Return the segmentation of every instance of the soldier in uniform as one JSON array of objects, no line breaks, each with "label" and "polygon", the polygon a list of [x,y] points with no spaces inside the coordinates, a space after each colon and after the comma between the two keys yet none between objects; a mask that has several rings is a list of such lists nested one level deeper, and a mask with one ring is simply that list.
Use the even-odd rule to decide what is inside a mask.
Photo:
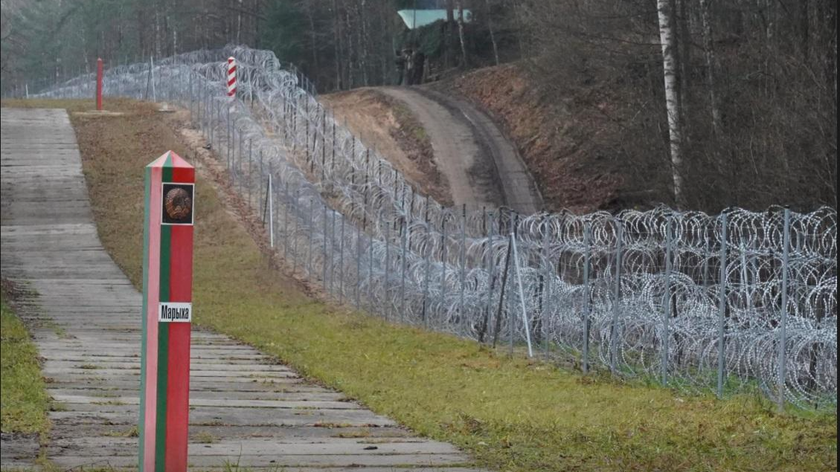
[{"label": "soldier in uniform", "polygon": [[415,77],[413,65],[413,51],[409,48],[405,48],[403,52],[404,59],[406,63],[406,85],[410,86],[414,85],[414,81]]},{"label": "soldier in uniform", "polygon": [[425,54],[419,50],[415,50],[411,58],[412,69],[414,77],[412,82],[416,85],[420,85],[423,83],[423,79],[425,62]]},{"label": "soldier in uniform", "polygon": [[405,77],[407,61],[406,55],[397,49],[395,52],[395,65],[397,69],[398,77],[396,85],[400,86],[403,84]]}]

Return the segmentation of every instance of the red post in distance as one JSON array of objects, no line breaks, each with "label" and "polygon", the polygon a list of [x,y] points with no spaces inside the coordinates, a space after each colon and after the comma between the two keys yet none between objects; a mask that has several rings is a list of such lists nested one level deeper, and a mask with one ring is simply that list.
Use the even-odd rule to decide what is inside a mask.
[{"label": "red post in distance", "polygon": [[101,58],[97,58],[97,64],[96,103],[96,109],[101,112],[102,109],[102,102],[103,80],[103,62]]}]

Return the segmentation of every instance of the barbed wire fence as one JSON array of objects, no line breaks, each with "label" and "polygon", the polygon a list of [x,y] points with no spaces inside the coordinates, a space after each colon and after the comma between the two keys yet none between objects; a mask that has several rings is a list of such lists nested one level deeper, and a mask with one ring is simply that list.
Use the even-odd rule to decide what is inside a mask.
[{"label": "barbed wire fence", "polygon": [[[576,215],[570,213],[519,215],[507,208],[474,209],[446,207],[418,192],[389,162],[357,138],[317,101],[313,86],[292,66],[279,62],[272,52],[232,46],[218,50],[193,52],[146,63],[112,67],[104,74],[104,95],[177,103],[190,111],[191,118],[226,167],[232,185],[266,223],[273,249],[287,259],[295,272],[318,284],[334,299],[394,322],[416,325],[494,345],[506,344],[511,353],[527,349],[528,355],[574,362],[584,371],[606,370],[621,378],[649,379],[689,392],[710,391],[721,397],[757,390],[783,406],[837,411],[837,218],[835,209],[825,208],[805,214],[775,207],[761,213],[732,208],[717,216],[669,209]],[[46,98],[91,98],[95,90],[95,75],[86,74],[27,96]],[[231,105],[225,93],[225,61],[230,55],[237,59],[238,99]]]}]

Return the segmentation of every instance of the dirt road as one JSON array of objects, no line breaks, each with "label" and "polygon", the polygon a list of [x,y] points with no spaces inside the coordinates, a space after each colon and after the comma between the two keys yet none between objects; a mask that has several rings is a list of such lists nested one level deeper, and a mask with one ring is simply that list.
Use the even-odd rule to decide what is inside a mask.
[{"label": "dirt road", "polygon": [[436,165],[448,182],[455,205],[466,204],[468,208],[477,209],[482,207],[507,206],[524,214],[534,213],[542,209],[542,198],[532,178],[516,150],[487,115],[464,101],[422,88],[388,87],[377,90],[406,104],[422,124],[432,143]]}]

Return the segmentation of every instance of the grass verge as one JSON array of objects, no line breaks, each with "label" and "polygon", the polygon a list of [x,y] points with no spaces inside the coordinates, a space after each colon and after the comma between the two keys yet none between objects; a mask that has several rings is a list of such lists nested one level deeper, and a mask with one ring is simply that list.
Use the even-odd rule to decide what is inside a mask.
[{"label": "grass verge", "polygon": [[0,430],[5,433],[36,434],[45,436],[49,429],[49,422],[46,416],[50,401],[45,389],[45,385],[38,360],[38,352],[31,340],[28,331],[9,305],[10,299],[14,297],[18,288],[3,279],[0,297]]},{"label": "grass verge", "polygon": [[[607,378],[584,376],[520,358],[508,359],[473,343],[447,336],[389,324],[314,301],[272,269],[243,227],[227,212],[209,183],[198,179],[194,284],[195,322],[225,333],[278,357],[304,374],[359,400],[378,413],[388,415],[424,435],[456,444],[474,455],[481,466],[508,471],[835,471],[837,462],[836,415],[777,414],[772,406],[759,397],[744,396],[723,402],[707,397],[682,397],[668,389],[623,384]],[[108,106],[126,114],[104,118],[72,117],[83,155],[84,167],[100,235],[108,251],[138,287],[141,275],[143,200],[143,167],[169,149],[189,158],[177,132],[176,116],[157,114],[151,105],[112,100]],[[57,106],[92,107],[92,102],[63,103]],[[52,103],[30,103],[37,107]]]}]

